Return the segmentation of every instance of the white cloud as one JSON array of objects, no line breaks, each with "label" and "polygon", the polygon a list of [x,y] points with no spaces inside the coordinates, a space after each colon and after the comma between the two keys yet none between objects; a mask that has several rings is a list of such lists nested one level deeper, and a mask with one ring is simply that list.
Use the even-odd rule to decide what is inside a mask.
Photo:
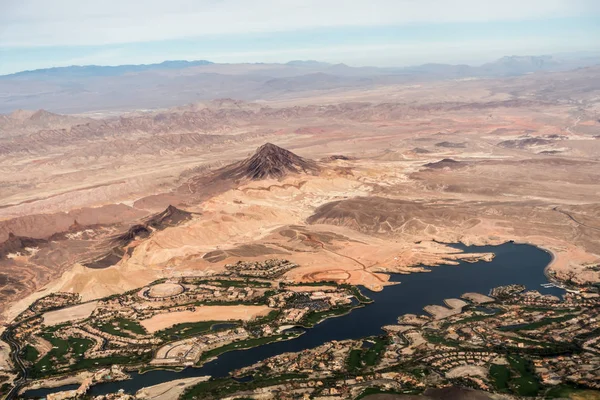
[{"label": "white cloud", "polygon": [[600,3],[596,0],[339,0],[105,0],[0,0],[0,46],[15,47],[64,45],[98,45],[153,41],[212,35],[287,31],[319,27],[399,25],[417,23],[508,21],[586,15],[600,12]]}]

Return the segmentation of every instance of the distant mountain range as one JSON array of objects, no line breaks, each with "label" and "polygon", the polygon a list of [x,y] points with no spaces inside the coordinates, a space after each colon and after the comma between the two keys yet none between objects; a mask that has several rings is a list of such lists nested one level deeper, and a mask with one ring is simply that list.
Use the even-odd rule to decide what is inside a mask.
[{"label": "distant mountain range", "polygon": [[353,67],[343,64],[332,64],[311,60],[296,60],[283,64],[267,63],[245,64],[219,64],[204,60],[192,61],[167,61],[157,64],[109,66],[76,66],[41,69],[0,76],[0,113],[8,113],[18,109],[45,109],[53,112],[72,113],[102,110],[126,110],[170,107],[186,103],[228,97],[247,101],[274,99],[303,92],[373,87],[384,85],[450,79],[501,77],[517,76],[530,73],[563,71],[600,64],[600,54],[588,54],[575,57],[539,56],[511,56],[478,66],[438,64],[426,64],[417,66],[392,68],[366,67]]},{"label": "distant mountain range", "polygon": [[0,79],[4,79],[14,77],[30,77],[34,78],[53,77],[89,77],[116,76],[124,74],[156,70],[181,69],[195,66],[213,64],[209,61],[201,60],[196,61],[175,60],[171,61],[167,61],[157,64],[124,65],[112,66],[101,66],[95,65],[75,66],[48,68],[24,71],[6,75],[0,75]]}]

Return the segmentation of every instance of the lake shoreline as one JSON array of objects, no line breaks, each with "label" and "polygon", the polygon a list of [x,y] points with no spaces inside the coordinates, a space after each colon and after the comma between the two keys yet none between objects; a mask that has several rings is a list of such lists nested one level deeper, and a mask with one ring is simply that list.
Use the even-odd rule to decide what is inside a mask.
[{"label": "lake shoreline", "polygon": [[467,253],[493,252],[495,256],[492,261],[461,262],[459,266],[445,265],[432,267],[428,274],[392,274],[391,281],[402,278],[402,285],[390,285],[380,292],[363,289],[365,296],[371,298],[373,302],[352,310],[346,314],[326,319],[293,339],[275,342],[251,348],[220,354],[215,360],[207,362],[200,368],[187,368],[180,372],[164,371],[151,371],[141,374],[132,373],[132,379],[121,382],[99,384],[91,387],[88,393],[94,395],[113,393],[122,388],[127,393],[134,393],[141,388],[182,378],[204,375],[209,375],[215,378],[228,377],[234,371],[261,360],[283,353],[301,351],[334,340],[357,339],[382,334],[382,327],[396,322],[399,316],[410,313],[422,315],[424,306],[432,304],[442,304],[444,299],[457,298],[466,292],[487,293],[494,287],[518,283],[522,283],[530,290],[537,290],[548,293],[559,293],[559,288],[544,288],[539,285],[549,282],[545,272],[553,257],[552,253],[532,245],[512,242],[496,246],[469,246],[458,244]]}]

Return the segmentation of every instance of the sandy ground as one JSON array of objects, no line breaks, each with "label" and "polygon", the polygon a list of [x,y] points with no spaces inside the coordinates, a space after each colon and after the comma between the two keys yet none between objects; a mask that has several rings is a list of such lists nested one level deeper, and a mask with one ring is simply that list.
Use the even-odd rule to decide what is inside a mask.
[{"label": "sandy ground", "polygon": [[403,334],[409,341],[409,345],[401,350],[401,353],[404,354],[409,355],[414,353],[416,348],[423,344],[428,343],[419,331],[410,331],[410,332]]},{"label": "sandy ground", "polygon": [[24,298],[20,299],[12,304],[2,315],[8,320],[12,320],[29,306],[34,301],[55,292],[72,292],[81,294],[83,302],[108,296],[117,293],[122,293],[128,290],[145,286],[157,279],[164,277],[164,271],[155,269],[150,266],[131,264],[103,269],[90,269],[76,263],[58,278],[49,283],[41,289]]},{"label": "sandy ground", "polygon": [[96,308],[98,303],[97,301],[94,301],[86,303],[66,308],[53,311],[47,312],[43,315],[43,321],[45,325],[50,326],[61,324],[70,321],[88,318]]},{"label": "sandy ground", "polygon": [[461,310],[455,310],[445,307],[438,305],[429,305],[422,308],[435,319],[443,319],[453,315],[459,314]]},{"label": "sandy ground", "polygon": [[30,384],[21,390],[21,392],[34,389],[45,388],[51,388],[60,387],[65,385],[78,384],[82,383],[93,376],[93,373],[85,371],[73,375],[65,376],[57,378],[52,378],[40,380],[35,381]]},{"label": "sandy ground", "polygon": [[340,239],[331,244],[323,245],[323,249],[316,252],[297,252],[290,258],[301,266],[290,271],[285,276],[291,279],[300,282],[305,282],[335,280],[340,282],[359,285],[363,285],[372,290],[379,291],[390,284],[388,273],[410,273],[427,271],[419,265],[427,265],[432,266],[444,264],[456,265],[461,259],[474,257],[484,259],[492,258],[492,254],[473,254],[467,255],[459,252],[455,249],[429,240],[425,240],[418,243],[374,237],[341,227],[322,225],[315,225],[310,227],[311,232],[331,232],[348,237],[347,241]]},{"label": "sandy ground", "polygon": [[267,315],[272,309],[267,306],[250,306],[239,305],[235,306],[203,306],[197,307],[195,311],[184,311],[161,314],[156,315],[148,319],[140,321],[141,324],[150,334],[177,324],[192,322],[209,321],[218,321],[241,320],[246,321],[251,320],[257,317]]},{"label": "sandy ground", "polygon": [[460,297],[462,298],[470,301],[476,304],[483,304],[487,303],[495,301],[494,300],[494,299],[488,296],[481,294],[477,293],[473,293],[469,292],[471,293],[465,293]]},{"label": "sandy ground", "polygon": [[590,391],[585,391],[571,394],[570,397],[573,400],[600,400],[600,393],[597,391],[588,390]]},{"label": "sandy ground", "polygon": [[462,310],[467,304],[465,301],[458,299],[445,299],[444,303],[448,306],[446,307],[438,305],[428,305],[423,308],[426,312],[433,316],[434,319],[443,319],[453,315],[460,314]]},{"label": "sandy ground", "polygon": [[202,376],[204,377],[199,377],[179,379],[148,387],[139,390],[135,396],[136,399],[151,400],[170,400],[179,398],[181,395],[187,388],[208,380],[211,376]]},{"label": "sandy ground", "polygon": [[476,376],[487,377],[487,368],[481,366],[469,365],[465,365],[463,366],[459,366],[450,370],[446,374],[446,378],[456,378],[468,376]]},{"label": "sandy ground", "polygon": [[158,298],[174,296],[179,294],[183,292],[184,290],[183,286],[179,284],[171,283],[163,283],[161,284],[155,285],[151,287],[148,293],[148,297]]},{"label": "sandy ground", "polygon": [[[23,284],[21,288],[12,283],[5,285],[6,301],[0,301],[4,320],[11,320],[37,298],[56,291],[79,292],[85,301],[142,287],[159,278],[219,272],[225,263],[244,259],[253,261],[272,257],[226,252],[244,245],[268,246],[300,266],[284,276],[297,282],[334,280],[380,290],[389,283],[388,273],[410,273],[423,271],[418,265],[453,264],[465,256],[432,240],[470,244],[498,244],[512,240],[542,247],[555,255],[549,269],[561,277],[591,282],[600,280],[600,273],[590,267],[600,262],[600,211],[594,201],[599,192],[598,159],[600,141],[585,133],[598,127],[597,118],[573,105],[552,101],[544,104],[543,111],[530,99],[546,95],[537,91],[538,86],[524,78],[505,91],[504,81],[488,80],[466,83],[423,84],[418,87],[397,86],[372,90],[351,90],[280,101],[281,107],[293,107],[283,129],[280,118],[266,115],[255,125],[247,126],[244,118],[210,133],[231,135],[231,141],[213,146],[169,144],[169,150],[138,154],[138,146],[119,154],[111,138],[102,136],[91,146],[74,147],[55,154],[13,155],[0,163],[8,180],[3,189],[1,219],[23,216],[21,223],[5,225],[21,235],[37,235],[42,227],[66,229],[73,221],[52,213],[87,206],[111,206],[110,210],[93,209],[99,220],[88,220],[89,228],[99,221],[116,221],[127,214],[126,226],[152,211],[157,204],[130,207],[150,194],[173,193],[212,165],[244,159],[268,140],[301,156],[322,161],[323,171],[319,176],[292,175],[282,179],[245,182],[201,200],[185,198],[185,209],[202,214],[188,223],[160,231],[137,243],[119,264],[100,271],[82,267],[82,255],[98,244],[93,240],[79,242],[71,240],[53,240],[47,257],[35,257],[29,251],[0,265]],[[322,117],[296,116],[297,104],[341,103],[354,99],[373,101],[373,110],[342,106]],[[382,201],[331,214],[323,221],[307,222],[319,207],[334,202],[379,197]],[[519,140],[525,135],[551,141],[540,148],[502,146],[502,141]],[[280,229],[301,225],[307,229],[294,239],[276,234]],[[218,249],[231,256],[214,264],[202,257]],[[434,167],[443,158],[459,163],[457,167]],[[319,238],[324,231],[343,236],[329,241]],[[584,96],[580,90],[573,87],[565,98]],[[235,140],[241,132],[254,132],[257,136]],[[398,93],[406,94],[412,101],[409,107]],[[327,160],[335,154],[349,159]],[[153,145],[155,135],[145,138]],[[489,104],[492,98],[502,103]],[[455,102],[467,102],[456,108]]]},{"label": "sandy ground", "polygon": [[288,286],[287,289],[294,292],[306,292],[325,291],[331,291],[336,289],[335,287],[331,286]]},{"label": "sandy ground", "polygon": [[[310,181],[300,186],[297,178],[291,177],[278,183],[281,189],[272,189],[273,182],[255,182],[247,186],[255,188],[271,187],[266,197],[264,190],[247,191],[231,190],[208,201],[202,206],[203,216],[183,226],[170,228],[156,234],[136,247],[131,257],[114,267],[101,270],[92,270],[76,265],[44,289],[17,303],[6,315],[11,320],[33,300],[55,291],[71,291],[80,293],[85,301],[144,286],[157,279],[171,276],[194,275],[221,271],[225,262],[234,262],[243,257],[230,258],[220,263],[210,263],[202,259],[202,255],[216,249],[223,249],[243,243],[261,243],[290,254],[285,257],[301,266],[286,273],[286,278],[299,282],[307,281],[332,280],[347,283],[364,285],[372,290],[382,290],[388,283],[389,276],[385,272],[407,273],[424,271],[418,265],[453,264],[466,256],[447,246],[432,241],[426,233],[416,233],[404,238],[374,236],[341,226],[325,225],[306,226],[309,232],[332,232],[348,239],[335,239],[330,243],[320,243],[314,239],[294,242],[275,233],[287,225],[306,225],[304,219],[312,213],[315,205],[340,198],[326,190],[328,184],[343,191],[350,190],[349,195],[361,195],[360,186],[346,178],[327,178],[317,177],[303,178]],[[564,241],[541,236],[530,236],[520,239],[508,228],[498,229],[498,224],[481,219],[480,224],[462,236],[447,234],[438,227],[434,239],[450,241],[460,240],[470,244],[496,244],[515,239],[544,247],[555,255],[551,268],[558,271],[569,271],[584,263],[592,263],[598,257]],[[594,280],[592,271],[587,271],[576,275]],[[264,259],[270,256],[264,256],[250,259]]]},{"label": "sandy ground", "polygon": [[[10,346],[5,342],[0,340],[0,372],[4,373],[4,371],[12,370],[12,363],[10,357]],[[0,336],[4,332],[5,328],[0,326]]]},{"label": "sandy ground", "polygon": [[461,309],[469,304],[464,301],[459,299],[455,299],[451,298],[449,299],[445,299],[444,302],[447,306],[453,309],[463,310]]},{"label": "sandy ground", "polygon": [[38,336],[34,336],[33,339],[33,344],[39,354],[38,356],[38,360],[44,357],[46,354],[52,350],[53,346],[49,341],[43,338]]},{"label": "sandy ground", "polygon": [[592,282],[596,281],[598,275],[591,270],[581,270],[581,265],[592,265],[600,263],[599,257],[571,244],[547,238],[539,239],[535,238],[533,242],[538,244],[538,246],[547,250],[553,255],[553,259],[547,270],[556,271],[558,276],[564,279],[574,275],[575,280]]}]

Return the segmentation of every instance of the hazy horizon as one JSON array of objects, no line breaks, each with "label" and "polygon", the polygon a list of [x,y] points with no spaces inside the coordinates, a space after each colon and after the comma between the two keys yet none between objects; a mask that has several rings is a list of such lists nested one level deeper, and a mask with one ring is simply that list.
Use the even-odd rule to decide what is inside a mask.
[{"label": "hazy horizon", "polygon": [[328,64],[332,66],[339,65],[345,65],[356,68],[399,68],[416,67],[429,64],[434,65],[467,65],[473,67],[478,67],[489,63],[493,63],[505,58],[531,57],[535,58],[550,57],[556,60],[566,60],[590,57],[596,57],[600,56],[600,51],[581,51],[577,52],[563,52],[551,54],[508,54],[478,62],[458,62],[454,63],[431,60],[432,61],[421,63],[410,63],[402,65],[378,65],[366,63],[362,64],[351,63],[342,61],[336,63],[312,59],[291,59],[286,61],[260,62],[262,61],[248,62],[218,62],[206,59],[166,59],[154,62],[142,63],[129,63],[125,64],[121,63],[101,64],[77,64],[42,67],[33,69],[21,70],[4,74],[0,74],[0,76],[7,76],[21,73],[60,68],[82,67],[96,67],[100,68],[105,67],[136,66],[159,65],[165,63],[189,63],[206,62],[212,64],[233,65],[238,64],[257,65],[266,64],[283,65],[295,63],[309,63]]},{"label": "hazy horizon", "polygon": [[501,3],[470,0],[440,1],[382,0],[347,2],[333,0],[323,3],[309,0],[280,3],[270,0],[257,0],[249,10],[240,0],[202,1],[174,0],[167,4],[156,0],[124,3],[113,0],[96,4],[85,4],[72,0],[60,0],[50,5],[42,0],[24,0],[20,2],[3,1],[0,10],[0,75],[29,70],[76,65],[115,65],[160,63],[165,60],[208,60],[218,63],[284,63],[290,60],[314,60],[358,66],[397,67],[433,63],[478,65],[509,55],[535,55],[600,50],[600,4],[590,0],[517,1],[508,0]]}]

